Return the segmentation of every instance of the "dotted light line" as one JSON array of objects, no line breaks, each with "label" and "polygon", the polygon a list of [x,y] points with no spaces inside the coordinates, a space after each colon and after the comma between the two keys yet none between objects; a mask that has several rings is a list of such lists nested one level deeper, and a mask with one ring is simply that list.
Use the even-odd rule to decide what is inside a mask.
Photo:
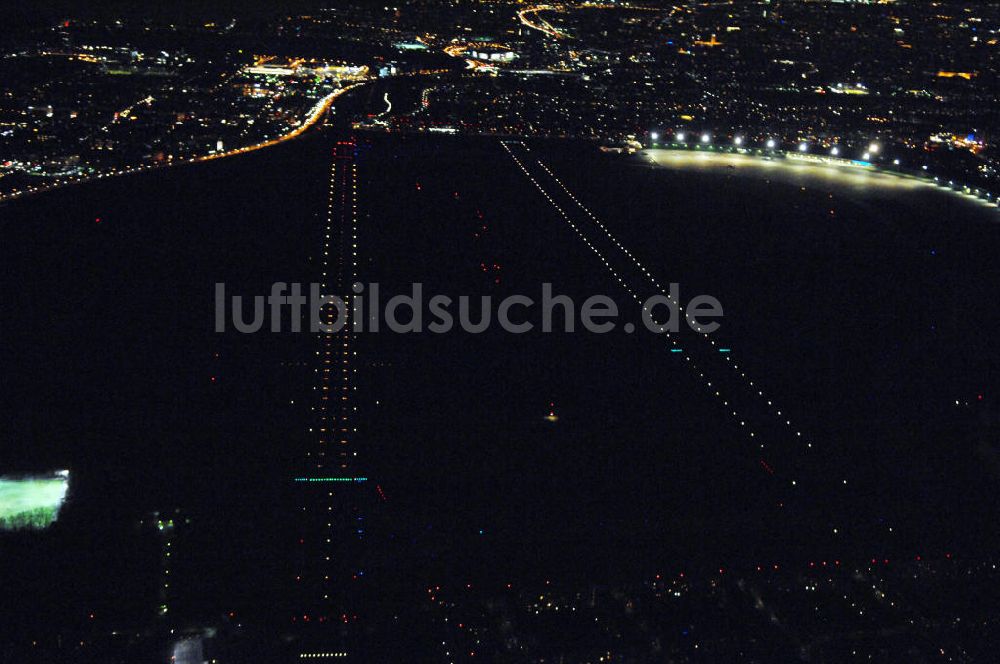
[{"label": "dotted light line", "polygon": [[[568,188],[559,177],[555,175],[541,159],[536,157],[536,162],[562,189],[570,198],[605,234],[611,242],[631,260],[638,269],[656,289],[677,307],[679,311],[683,312],[683,306],[671,297],[669,293],[660,283],[657,279],[617,238]],[[773,411],[776,416],[782,419],[785,426],[790,430],[795,430],[795,438],[802,438],[802,433],[794,427],[787,415],[766,396],[763,391],[744,371],[740,371],[740,366],[733,358],[731,352],[726,352],[725,357],[727,365],[742,378],[748,387],[750,392],[766,403],[769,410]],[[710,337],[707,332],[700,335],[715,349],[719,348],[715,340]],[[807,448],[812,448],[812,442],[807,440],[805,444]]]},{"label": "dotted light line", "polygon": [[[644,311],[648,311],[648,307],[637,294],[621,277],[614,269],[605,257],[594,245],[572,220],[568,214],[559,206],[504,141],[500,143],[516,164],[576,234],[591,250],[599,259],[611,275],[615,278],[637,303],[644,306]],[[748,427],[747,422],[733,407],[727,399],[723,397],[718,387],[713,384],[698,367],[690,355],[679,347],[678,340],[667,330],[661,326],[661,330],[665,335],[668,342],[676,349],[681,352],[688,365],[706,387],[711,395],[721,402],[726,409],[727,414],[739,425],[740,430],[757,443],[762,450],[766,445],[758,440],[754,431]],[[794,479],[791,484],[796,485]]]}]

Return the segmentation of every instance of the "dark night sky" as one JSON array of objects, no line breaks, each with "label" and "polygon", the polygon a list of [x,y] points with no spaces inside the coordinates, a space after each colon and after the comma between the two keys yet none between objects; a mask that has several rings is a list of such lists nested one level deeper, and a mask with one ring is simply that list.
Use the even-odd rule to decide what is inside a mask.
[{"label": "dark night sky", "polygon": [[219,18],[268,16],[278,13],[306,11],[325,6],[337,6],[338,2],[321,2],[317,0],[285,0],[281,2],[266,2],[262,0],[188,0],[165,2],[133,2],[122,0],[86,0],[80,1],[58,0],[46,0],[28,3],[2,0],[0,4],[0,24],[8,29],[12,26],[29,25],[71,18],[94,16],[117,16],[179,21],[209,18]]}]

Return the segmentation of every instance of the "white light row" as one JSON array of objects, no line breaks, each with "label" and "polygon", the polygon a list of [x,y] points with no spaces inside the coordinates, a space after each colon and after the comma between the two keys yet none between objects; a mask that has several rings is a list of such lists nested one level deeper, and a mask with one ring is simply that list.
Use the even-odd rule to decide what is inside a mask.
[{"label": "white light row", "polygon": [[[683,312],[683,306],[671,297],[668,290],[663,287],[656,278],[617,238],[593,213],[588,207],[584,205],[548,167],[541,159],[535,158],[540,167],[551,177],[574,202],[605,234],[612,243],[628,257],[659,293],[663,295],[670,301],[677,306],[679,312]],[[748,389],[767,404],[768,408],[781,418],[787,428],[793,429],[793,425],[784,412],[774,404],[772,400],[767,398],[760,387],[744,373],[739,370],[739,365],[732,360],[731,352],[726,354],[726,360],[734,371],[739,372],[739,375],[747,384]],[[702,333],[701,337],[717,350],[719,345],[706,333]],[[801,431],[796,430],[795,435],[798,439],[802,436]],[[807,448],[812,448],[812,442],[806,441]]]},{"label": "white light row", "polygon": [[[954,181],[950,181],[950,188],[955,193],[963,193],[968,196],[984,201],[991,206],[1000,208],[1000,196],[995,197],[989,192],[981,192],[979,188],[966,185],[961,186],[964,191],[955,190]],[[876,142],[871,142],[859,158],[863,161],[868,162],[881,151],[881,145]],[[808,141],[799,141],[795,149],[801,153],[808,153],[812,147]],[[713,147],[711,134],[703,133],[700,137],[699,143]],[[771,138],[765,141],[766,148],[770,150],[777,150],[781,147],[775,139]],[[836,144],[829,148],[829,155],[836,157],[841,156],[842,150],[840,145]],[[676,141],[680,143],[686,143],[686,132],[680,131],[675,134]],[[744,138],[740,136],[735,136],[732,141],[734,146],[739,147],[744,144]],[[650,139],[655,143],[660,139],[659,132],[650,132]],[[901,162],[900,158],[895,158],[891,161],[893,166],[899,167]],[[940,182],[940,177],[932,177],[935,184]],[[928,167],[925,163],[921,168],[924,172],[928,171]],[[924,176],[930,179],[930,175]]]},{"label": "white light row", "polygon": [[[513,152],[505,142],[501,141],[501,144],[517,165],[576,234],[599,259],[610,274],[630,295],[638,304],[642,305],[643,301],[631,286],[620,276],[607,259],[573,221],[569,215],[556,203],[550,195]],[[748,427],[747,421],[736,411],[727,399],[723,397],[717,386],[712,383],[698,367],[688,353],[682,350],[682,355],[689,367],[702,382],[710,394],[720,401],[726,409],[726,413],[735,421],[743,432],[763,449],[766,445],[756,438],[756,433]],[[675,348],[680,349],[677,339],[668,331],[664,331],[665,338]],[[526,151],[531,152],[525,144],[520,144]]]}]

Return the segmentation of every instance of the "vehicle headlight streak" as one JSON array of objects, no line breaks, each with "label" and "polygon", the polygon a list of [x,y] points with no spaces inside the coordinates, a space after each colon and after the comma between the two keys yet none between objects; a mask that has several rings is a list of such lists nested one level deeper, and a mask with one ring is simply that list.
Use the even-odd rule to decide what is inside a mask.
[{"label": "vehicle headlight streak", "polygon": [[[224,151],[190,156],[174,160],[172,154],[167,162],[159,163],[142,163],[131,166],[122,166],[102,171],[95,171],[86,175],[71,175],[50,184],[39,186],[29,186],[23,189],[17,189],[5,194],[0,194],[0,202],[40,193],[71,185],[82,184],[94,179],[134,174],[151,170],[184,164],[201,162],[238,155],[270,147],[279,143],[296,138],[322,119],[337,98],[348,91],[365,83],[359,82],[339,88],[319,100],[308,112],[300,124],[289,132],[248,145]],[[273,99],[268,102],[273,105]],[[246,129],[242,131],[245,136]]]},{"label": "vehicle headlight streak", "polygon": [[[655,277],[610,231],[565,185],[537,156],[535,161],[560,187],[589,218],[604,232],[607,237],[638,269],[657,291],[678,307],[679,312],[683,313],[684,307],[670,296]],[[534,177],[505,142],[501,142],[504,148],[525,174],[576,233],[598,257],[619,283],[626,289],[636,302],[641,305],[643,301],[610,265],[608,261]],[[765,449],[765,444],[756,439],[755,431],[747,428],[746,419],[733,409],[729,402],[697,366],[690,355],[681,349],[677,340],[668,332],[664,332],[674,352],[681,352],[691,368],[703,382],[711,394],[721,401],[727,412],[754,441],[759,444],[760,449]],[[731,350],[727,347],[728,352],[722,353],[731,368],[747,385],[751,392],[766,403],[768,407],[779,417],[786,428],[793,431],[796,438],[802,438],[802,432],[795,429],[785,413],[774,404],[753,381],[740,369],[740,365],[733,360]],[[718,352],[719,346],[706,332],[700,336],[705,340]],[[522,143],[521,147],[528,153],[531,149]],[[805,444],[807,448],[812,448],[812,443],[807,440]],[[791,479],[791,486],[797,486],[796,481]]]}]

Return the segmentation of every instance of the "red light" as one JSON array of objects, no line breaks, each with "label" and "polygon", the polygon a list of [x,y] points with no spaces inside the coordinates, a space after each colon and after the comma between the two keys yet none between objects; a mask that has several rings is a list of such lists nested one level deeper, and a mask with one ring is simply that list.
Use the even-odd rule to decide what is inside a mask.
[{"label": "red light", "polygon": [[100,217],[96,217],[95,219],[95,223],[98,224],[102,223],[101,222],[101,218]]}]

